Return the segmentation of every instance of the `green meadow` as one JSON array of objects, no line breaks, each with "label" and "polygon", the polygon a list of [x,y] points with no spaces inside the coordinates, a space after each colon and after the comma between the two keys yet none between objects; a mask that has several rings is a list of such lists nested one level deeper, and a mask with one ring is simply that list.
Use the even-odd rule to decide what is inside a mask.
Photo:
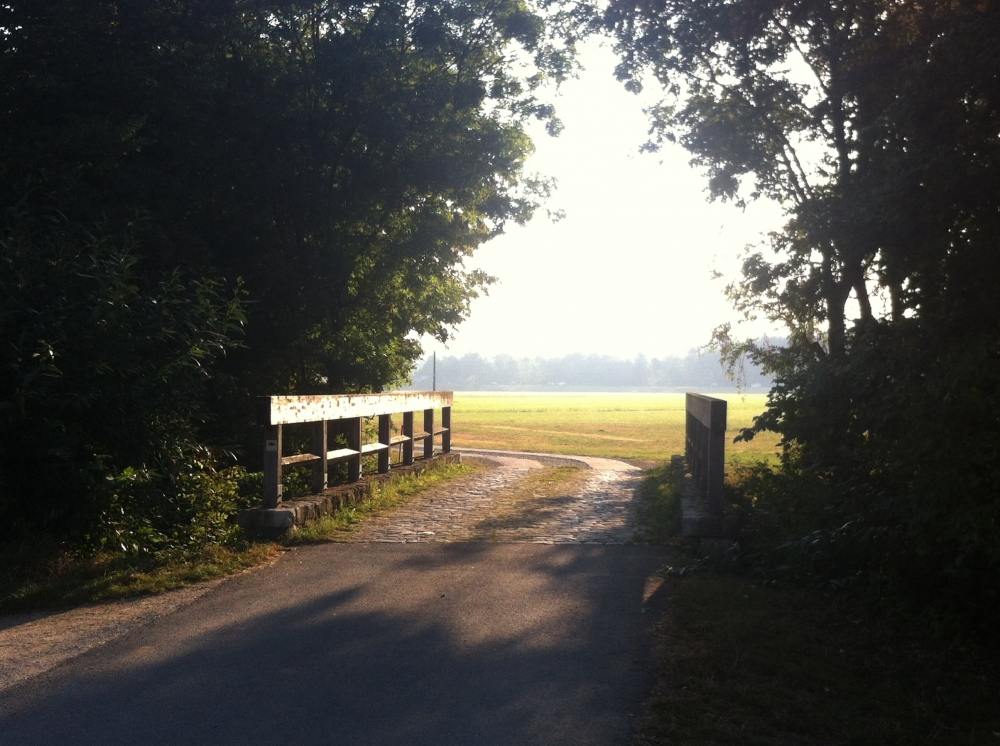
[{"label": "green meadow", "polygon": [[[644,466],[662,462],[671,455],[682,453],[684,448],[685,398],[684,393],[566,393],[456,392],[453,409],[453,444],[459,447],[529,451],[611,457],[626,460]],[[777,436],[769,433],[759,436],[749,443],[733,443],[732,439],[764,409],[766,394],[725,393],[715,395],[728,401],[727,458],[732,461],[771,460],[776,452]]]}]

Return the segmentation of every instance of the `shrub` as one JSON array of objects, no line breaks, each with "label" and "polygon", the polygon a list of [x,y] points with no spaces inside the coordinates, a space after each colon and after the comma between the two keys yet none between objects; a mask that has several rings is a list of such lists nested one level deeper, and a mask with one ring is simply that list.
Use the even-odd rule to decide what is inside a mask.
[{"label": "shrub", "polygon": [[11,529],[9,537],[48,533],[65,545],[95,547],[112,542],[136,551],[154,551],[177,544],[182,531],[191,533],[191,542],[215,540],[225,534],[221,517],[236,493],[217,469],[222,460],[204,444],[201,430],[209,415],[208,405],[216,363],[238,343],[243,321],[239,290],[227,293],[220,279],[188,278],[178,271],[163,272],[157,281],[141,280],[129,236],[107,236],[70,225],[56,215],[32,219],[15,214],[0,226],[0,465],[0,522]]}]

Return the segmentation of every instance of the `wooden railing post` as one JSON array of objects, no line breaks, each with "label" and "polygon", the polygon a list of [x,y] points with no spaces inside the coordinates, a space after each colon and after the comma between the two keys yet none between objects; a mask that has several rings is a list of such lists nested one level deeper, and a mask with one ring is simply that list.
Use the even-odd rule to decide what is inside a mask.
[{"label": "wooden railing post", "polygon": [[722,400],[713,403],[712,416],[712,422],[705,434],[707,459],[706,472],[706,493],[709,510],[718,515],[722,515],[724,507],[723,491],[724,487],[724,475],[726,416],[727,402]]},{"label": "wooden railing post", "polygon": [[356,456],[352,456],[348,462],[348,482],[358,481],[361,477],[362,471],[362,457],[361,452],[363,439],[362,424],[362,417],[346,419],[347,447],[358,452]]},{"label": "wooden railing post", "polygon": [[282,425],[267,425],[265,433],[264,456],[263,460],[264,508],[276,508],[282,498]]},{"label": "wooden railing post", "polygon": [[406,436],[410,439],[403,442],[403,447],[402,462],[405,466],[414,464],[414,445],[413,441],[414,431],[414,411],[408,411],[403,413],[403,419],[401,429],[402,436]]},{"label": "wooden railing post", "polygon": [[321,493],[328,487],[328,464],[327,460],[328,444],[328,429],[326,420],[322,420],[312,425],[312,453],[320,457],[313,465],[311,487],[314,493]]},{"label": "wooden railing post", "polygon": [[423,456],[427,459],[432,458],[434,445],[434,408],[424,410],[423,424],[426,435],[424,442]]},{"label": "wooden railing post", "polygon": [[452,414],[450,406],[442,407],[442,426],[445,430],[442,435],[442,453],[449,453],[451,449],[451,433],[452,421],[451,414]]},{"label": "wooden railing post", "polygon": [[390,448],[391,436],[391,416],[388,414],[380,414],[378,422],[378,442],[386,447],[378,452],[378,473],[387,473],[390,469],[390,458],[391,452]]},{"label": "wooden railing post", "polygon": [[724,506],[723,497],[727,401],[688,392],[686,399],[686,424],[685,457],[697,491],[704,501],[705,511],[721,523]]}]

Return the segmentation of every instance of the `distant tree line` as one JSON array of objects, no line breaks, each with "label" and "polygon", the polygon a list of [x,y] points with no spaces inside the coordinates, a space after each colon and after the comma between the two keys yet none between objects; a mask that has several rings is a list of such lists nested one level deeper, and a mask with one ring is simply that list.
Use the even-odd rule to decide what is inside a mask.
[{"label": "distant tree line", "polygon": [[[595,354],[572,354],[556,358],[517,358],[507,355],[486,357],[476,354],[457,356],[438,356],[436,381],[439,389],[466,390],[499,390],[509,388],[549,390],[562,388],[577,389],[602,389],[625,388],[633,389],[694,387],[711,389],[734,388],[736,384],[717,352],[692,352],[682,357],[648,358],[642,355],[627,359]],[[740,385],[766,389],[771,382],[756,365],[748,361],[742,371]],[[415,371],[412,378],[412,388],[430,390],[432,383],[432,360],[428,356]]]}]

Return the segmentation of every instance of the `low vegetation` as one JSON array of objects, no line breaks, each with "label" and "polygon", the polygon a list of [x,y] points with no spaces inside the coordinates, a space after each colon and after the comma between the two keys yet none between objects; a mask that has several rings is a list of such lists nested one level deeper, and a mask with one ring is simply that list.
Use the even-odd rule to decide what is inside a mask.
[{"label": "low vegetation", "polygon": [[992,744],[1000,742],[1000,673],[988,651],[967,640],[940,640],[915,619],[908,624],[873,616],[836,593],[753,581],[744,577],[703,572],[666,577],[666,612],[657,630],[657,680],[637,741],[641,744],[745,744],[800,746],[842,744]]},{"label": "low vegetation", "polygon": [[[160,593],[187,585],[230,575],[253,567],[277,557],[283,545],[326,540],[341,534],[365,515],[400,504],[410,497],[444,482],[472,472],[476,467],[460,464],[446,464],[414,475],[402,475],[375,485],[372,497],[357,505],[344,507],[335,514],[306,527],[281,542],[247,540],[230,519],[224,543],[211,543],[159,552],[135,552],[125,546],[93,553],[22,547],[18,553],[10,551],[0,559],[4,571],[0,578],[0,612],[69,607],[87,603]],[[242,475],[242,483],[259,484],[259,475]]]},{"label": "low vegetation", "polygon": [[[655,633],[656,685],[648,701],[638,743],[787,744],[913,743],[918,744],[997,743],[1000,735],[1000,664],[995,643],[969,625],[968,608],[945,610],[940,603],[915,604],[913,597],[874,593],[859,571],[845,578],[846,557],[822,535],[813,534],[800,541],[783,541],[791,520],[812,521],[812,516],[796,511],[794,494],[759,495],[759,483],[771,485],[770,468],[734,469],[726,483],[727,508],[741,517],[737,539],[724,558],[704,556],[697,541],[679,536],[682,471],[676,462],[648,470],[639,490],[639,515],[646,538],[675,547],[675,565],[664,568],[665,609]],[[983,604],[984,597],[969,598],[968,605]]]},{"label": "low vegetation", "polygon": [[42,566],[23,568],[21,572],[4,577],[0,592],[0,612],[72,607],[88,603],[161,593],[188,585],[234,574],[266,562],[278,555],[281,546],[273,542],[241,541],[232,545],[210,545],[179,555],[172,556],[138,555],[121,552],[103,551],[96,554],[64,553]]},{"label": "low vegetation", "polygon": [[660,466],[648,469],[637,490],[637,501],[638,521],[642,538],[654,543],[665,543],[675,538],[680,534],[682,514],[681,494],[683,474],[683,463],[678,460],[672,460]]},{"label": "low vegetation", "polygon": [[[455,445],[474,448],[534,451],[619,458],[644,466],[654,466],[670,455],[684,453],[685,396],[681,393],[545,393],[458,392],[455,397]],[[762,394],[724,394],[717,394],[729,402],[728,421],[730,440],[742,429],[750,426],[754,417],[764,410],[767,398]],[[775,458],[777,436],[762,434],[750,442],[727,445],[729,460],[741,462]]]}]

